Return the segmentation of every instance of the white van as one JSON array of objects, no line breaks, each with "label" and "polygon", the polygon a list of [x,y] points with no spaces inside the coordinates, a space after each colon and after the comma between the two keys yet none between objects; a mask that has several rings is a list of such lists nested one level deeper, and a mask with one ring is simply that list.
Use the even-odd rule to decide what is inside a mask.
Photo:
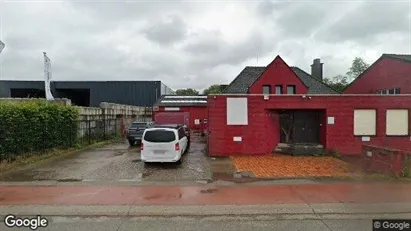
[{"label": "white van", "polygon": [[181,165],[182,159],[182,155],[187,152],[188,140],[186,136],[185,131],[182,125],[154,125],[153,127],[145,130],[142,137],[141,148],[141,160],[143,163],[154,162],[174,162]]}]

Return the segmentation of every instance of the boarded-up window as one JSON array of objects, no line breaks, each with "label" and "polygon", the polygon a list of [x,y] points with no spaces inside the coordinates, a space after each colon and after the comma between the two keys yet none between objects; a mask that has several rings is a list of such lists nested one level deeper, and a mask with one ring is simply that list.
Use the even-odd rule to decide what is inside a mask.
[{"label": "boarded-up window", "polygon": [[248,125],[248,105],[247,98],[227,98],[227,107],[226,105],[227,113],[227,125]]},{"label": "boarded-up window", "polygon": [[367,136],[376,135],[376,110],[374,109],[355,109],[354,112],[354,135],[359,136]]},{"label": "boarded-up window", "polygon": [[389,109],[388,111],[387,109],[386,120],[386,135],[398,136],[407,135],[409,134],[409,111],[406,109]]}]

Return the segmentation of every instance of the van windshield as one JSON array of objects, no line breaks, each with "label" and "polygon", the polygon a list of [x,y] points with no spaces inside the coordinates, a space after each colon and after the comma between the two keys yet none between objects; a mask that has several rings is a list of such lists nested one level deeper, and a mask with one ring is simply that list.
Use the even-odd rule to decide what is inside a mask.
[{"label": "van windshield", "polygon": [[144,140],[148,142],[161,143],[166,143],[175,141],[176,139],[175,133],[172,131],[160,129],[156,130],[148,131],[147,130],[144,136]]}]

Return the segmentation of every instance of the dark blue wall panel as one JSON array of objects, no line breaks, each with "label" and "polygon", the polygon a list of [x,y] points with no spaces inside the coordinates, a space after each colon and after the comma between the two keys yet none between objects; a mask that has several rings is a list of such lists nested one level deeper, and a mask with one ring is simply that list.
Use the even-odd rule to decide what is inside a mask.
[{"label": "dark blue wall panel", "polygon": [[[92,82],[78,82],[60,81],[51,83],[51,88],[53,95],[57,98],[62,97],[59,93],[59,89],[90,89],[90,106],[96,107],[102,102],[107,102],[130,105],[151,107],[154,103],[161,95],[161,81],[122,81]],[[10,89],[14,88],[23,89],[35,89],[44,90],[44,81],[0,81],[0,97],[10,97]]]}]

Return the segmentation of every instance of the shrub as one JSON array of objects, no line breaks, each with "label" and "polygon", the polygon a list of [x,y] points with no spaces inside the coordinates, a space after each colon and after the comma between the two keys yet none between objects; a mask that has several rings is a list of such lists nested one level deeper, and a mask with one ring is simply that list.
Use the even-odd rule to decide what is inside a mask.
[{"label": "shrub", "polygon": [[49,149],[74,147],[77,139],[77,130],[78,112],[76,108],[48,102],[44,100],[33,100],[25,102],[0,102],[0,159],[8,159],[24,153],[45,151]]}]

